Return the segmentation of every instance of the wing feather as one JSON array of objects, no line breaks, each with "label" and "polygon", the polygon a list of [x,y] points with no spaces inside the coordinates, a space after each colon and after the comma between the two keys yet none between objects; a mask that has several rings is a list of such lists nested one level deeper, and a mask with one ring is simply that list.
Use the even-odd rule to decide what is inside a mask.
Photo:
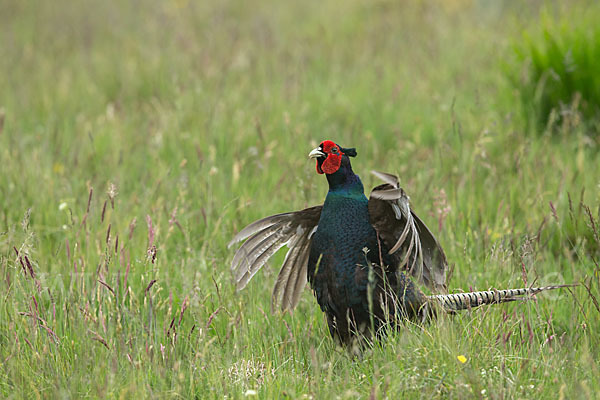
[{"label": "wing feather", "polygon": [[293,268],[301,254],[302,249],[300,245],[296,245],[297,239],[294,243],[290,243],[290,249],[287,253],[273,289],[271,307],[273,312],[278,304],[282,305],[282,308],[285,308],[285,304],[283,303],[284,293]]},{"label": "wing feather", "polygon": [[254,234],[272,226],[289,220],[290,216],[295,213],[282,213],[263,218],[250,224],[244,228],[239,232],[234,237],[228,244],[228,249],[234,244],[238,242],[242,241],[247,238]]},{"label": "wing feather", "polygon": [[393,187],[398,188],[399,186],[399,180],[395,175],[379,171],[374,171],[374,169],[371,173],[380,179]]},{"label": "wing feather", "polygon": [[247,270],[238,281],[237,287],[240,289],[245,287],[253,276],[258,272],[271,256],[276,253],[279,249],[285,245],[285,242],[281,242],[280,240],[276,240],[250,263]]},{"label": "wing feather", "polygon": [[446,257],[442,247],[433,234],[426,225],[416,214],[412,213],[417,229],[418,229],[420,241],[419,242],[422,247],[423,262],[426,267],[423,272],[425,281],[431,282],[433,287],[437,287],[441,291],[446,291],[446,275],[448,267]]},{"label": "wing feather", "polygon": [[245,272],[244,264],[251,264],[262,254],[277,241],[280,240],[282,226],[276,226],[274,229],[273,227],[265,229],[266,232],[262,231],[257,233],[248,239],[240,248],[236,253],[232,262],[231,267],[234,272],[234,276],[238,280],[242,277]]},{"label": "wing feather", "polygon": [[390,174],[376,171],[372,171],[374,175],[387,183],[374,187],[369,200],[369,211],[371,222],[383,241],[389,249],[389,254],[396,254],[399,270],[406,270],[419,282],[436,291],[446,292],[446,281],[447,261],[442,248],[431,232],[423,222],[410,208],[410,199],[399,185],[398,178]]},{"label": "wing feather", "polygon": [[277,278],[273,291],[272,300],[272,307],[279,305],[283,310],[292,309],[297,305],[307,280],[306,274],[312,234],[316,229],[320,217],[322,206],[316,206],[299,211],[274,215],[254,222],[243,229],[230,241],[229,246],[241,241],[246,240],[237,250],[232,261],[231,268],[238,290],[243,289],[251,279],[269,259],[273,255],[282,247],[287,245],[289,249]]},{"label": "wing feather", "polygon": [[307,282],[307,276],[308,258],[310,251],[310,241],[305,241],[299,255],[299,268],[293,269],[287,282],[283,295],[281,305],[283,310],[295,308],[300,299],[300,296]]}]

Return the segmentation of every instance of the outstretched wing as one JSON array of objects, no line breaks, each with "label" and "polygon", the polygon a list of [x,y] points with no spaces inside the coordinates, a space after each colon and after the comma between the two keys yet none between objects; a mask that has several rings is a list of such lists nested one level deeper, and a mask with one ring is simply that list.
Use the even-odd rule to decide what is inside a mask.
[{"label": "outstretched wing", "polygon": [[292,310],[297,304],[307,281],[307,267],[312,235],[317,227],[321,212],[323,206],[316,206],[299,211],[274,215],[254,222],[243,229],[236,235],[228,245],[229,247],[238,242],[245,240],[234,256],[231,267],[238,290],[243,289],[269,258],[285,245],[289,247],[272,293],[272,310],[278,305],[284,310]]},{"label": "outstretched wing", "polygon": [[410,208],[409,198],[399,184],[398,178],[393,175],[375,171],[371,172],[386,183],[374,188],[370,196],[368,205],[371,223],[376,230],[386,246],[390,249],[389,253],[394,254],[400,269],[407,270],[417,281],[438,292],[447,292],[446,281],[447,261],[443,250],[434,236],[428,228]]}]

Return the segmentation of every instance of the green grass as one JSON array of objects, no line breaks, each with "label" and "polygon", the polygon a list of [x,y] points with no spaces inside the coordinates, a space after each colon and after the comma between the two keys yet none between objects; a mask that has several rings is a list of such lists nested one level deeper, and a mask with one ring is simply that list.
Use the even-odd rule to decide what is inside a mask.
[{"label": "green grass", "polygon": [[[7,398],[64,397],[241,398],[255,390],[259,398],[403,398],[594,398],[599,391],[600,315],[599,225],[600,181],[597,143],[576,129],[571,136],[527,135],[526,118],[518,110],[519,97],[500,68],[524,27],[540,22],[538,6],[463,1],[401,4],[387,1],[311,2],[295,5],[272,1],[240,2],[70,2],[58,0],[51,2],[4,1],[0,5],[0,339],[0,396]],[[450,285],[453,290],[517,287],[537,283],[585,282],[587,286],[539,296],[538,301],[478,309],[423,326],[407,326],[355,360],[334,346],[320,310],[308,289],[294,314],[269,313],[270,293],[283,254],[279,254],[241,293],[236,293],[228,267],[234,251],[225,245],[240,228],[260,217],[321,203],[328,185],[305,157],[324,138],[359,150],[353,165],[368,188],[378,183],[367,171],[377,169],[399,174],[415,209],[437,234],[454,269]]]},{"label": "green grass", "polygon": [[579,4],[558,4],[544,12],[543,22],[532,26],[523,39],[517,42],[517,55],[520,62],[512,73],[516,89],[520,91],[525,112],[538,128],[570,134],[577,129],[582,129],[592,136],[597,136],[600,117],[600,79],[597,73],[596,60],[600,59],[600,28],[597,22],[600,15],[600,8],[596,2]]}]

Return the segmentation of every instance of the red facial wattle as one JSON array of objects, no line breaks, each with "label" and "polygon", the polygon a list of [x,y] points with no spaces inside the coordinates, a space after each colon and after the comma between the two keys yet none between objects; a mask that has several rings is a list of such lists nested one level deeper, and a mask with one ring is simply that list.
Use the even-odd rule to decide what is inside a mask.
[{"label": "red facial wattle", "polygon": [[325,173],[328,174],[332,174],[336,172],[340,167],[342,159],[343,154],[340,147],[330,140],[325,140],[321,145],[322,150],[327,156],[320,166],[318,159],[317,161],[316,168],[318,173],[321,174]]},{"label": "red facial wattle", "polygon": [[334,173],[340,168],[342,157],[340,154],[329,154],[323,163],[322,162],[321,168],[322,172],[328,174],[332,174]]}]

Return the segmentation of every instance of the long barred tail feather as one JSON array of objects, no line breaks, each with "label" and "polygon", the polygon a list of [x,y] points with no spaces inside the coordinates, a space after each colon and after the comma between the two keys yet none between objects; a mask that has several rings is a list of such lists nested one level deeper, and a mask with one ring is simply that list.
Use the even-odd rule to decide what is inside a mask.
[{"label": "long barred tail feather", "polygon": [[527,300],[539,292],[561,288],[577,286],[577,284],[565,284],[561,285],[546,286],[542,287],[484,291],[439,295],[428,296],[429,300],[434,303],[438,303],[445,310],[451,312],[473,308],[483,305],[492,304],[496,304],[519,300]]}]

